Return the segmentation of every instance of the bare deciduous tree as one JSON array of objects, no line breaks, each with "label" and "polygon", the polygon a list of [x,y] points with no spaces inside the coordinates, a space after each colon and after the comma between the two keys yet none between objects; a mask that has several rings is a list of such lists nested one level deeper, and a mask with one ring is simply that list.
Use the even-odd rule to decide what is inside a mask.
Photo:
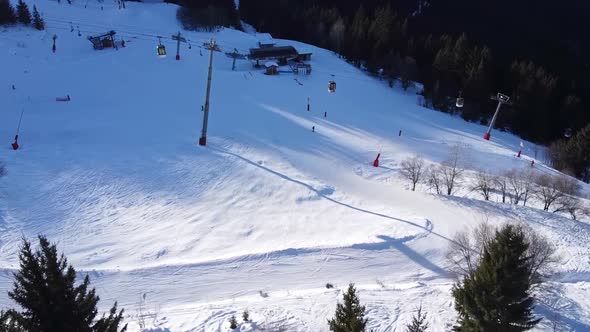
[{"label": "bare deciduous tree", "polygon": [[508,195],[508,181],[506,177],[502,175],[498,175],[494,177],[494,179],[495,187],[499,190],[502,198],[502,203],[506,203],[506,198]]},{"label": "bare deciduous tree", "polygon": [[556,207],[553,212],[568,212],[573,220],[577,220],[578,216],[582,215],[585,213],[583,204],[581,200],[577,197],[570,195],[562,195],[555,203]]},{"label": "bare deciduous tree", "polygon": [[556,180],[558,189],[563,193],[567,195],[578,196],[580,193],[580,186],[578,180],[570,176],[563,175],[559,175]]},{"label": "bare deciduous tree", "polygon": [[556,254],[556,250],[546,237],[535,232],[531,227],[520,222],[520,226],[523,230],[529,245],[527,252],[531,259],[531,269],[530,273],[531,277],[531,282],[533,285],[537,285],[542,282],[543,276],[548,273],[553,264],[557,263],[561,260]]},{"label": "bare deciduous tree", "polygon": [[450,270],[458,277],[464,276],[472,273],[475,269],[483,252],[483,248],[493,239],[495,229],[488,222],[484,221],[472,229],[459,232],[454,235],[453,240],[450,244],[446,256],[451,265]]},{"label": "bare deciduous tree", "polygon": [[[482,222],[470,230],[463,231],[456,233],[448,249],[446,257],[451,264],[450,270],[459,278],[466,276],[474,271],[483,255],[485,247],[492,241],[498,228],[486,222]],[[551,244],[547,238],[539,234],[527,225],[521,223],[517,226],[522,229],[529,246],[527,253],[531,258],[530,273],[532,284],[537,285],[542,282],[544,275],[549,271],[553,264],[559,262],[559,258],[555,253],[555,247]]]},{"label": "bare deciduous tree", "polygon": [[472,185],[471,189],[479,192],[487,202],[490,198],[491,193],[494,189],[494,177],[488,173],[480,171],[476,175],[476,182]]},{"label": "bare deciduous tree", "polygon": [[416,186],[422,178],[425,172],[425,164],[423,159],[417,156],[410,158],[405,160],[401,162],[401,168],[400,173],[403,177],[411,182],[412,186],[412,191],[415,191]]},{"label": "bare deciduous tree", "polygon": [[515,205],[519,204],[522,199],[523,201],[527,190],[526,179],[522,179],[522,173],[518,171],[513,169],[505,173],[504,175],[507,180],[508,187],[511,192],[510,198],[510,202]]},{"label": "bare deciduous tree", "polygon": [[522,198],[523,202],[523,206],[527,206],[526,205],[530,197],[534,190],[534,181],[533,179],[537,176],[536,171],[532,168],[528,168],[519,172],[520,174],[521,181],[523,185],[523,194]]},{"label": "bare deciduous tree", "polygon": [[545,174],[541,174],[535,177],[535,182],[538,186],[535,190],[535,195],[544,205],[544,210],[547,211],[550,209],[551,205],[560,200],[564,199],[563,197],[567,195],[575,196],[579,194],[580,187],[576,180],[566,175],[556,176],[552,176]]},{"label": "bare deciduous tree", "polygon": [[431,165],[428,169],[426,173],[426,182],[430,189],[435,190],[436,194],[441,194],[442,185],[443,181],[442,179],[440,167],[434,166],[436,165]]},{"label": "bare deciduous tree", "polygon": [[451,195],[456,191],[460,184],[461,179],[465,170],[464,168],[463,151],[459,145],[455,145],[450,149],[448,158],[442,164],[440,171],[444,186],[446,190],[447,195]]}]

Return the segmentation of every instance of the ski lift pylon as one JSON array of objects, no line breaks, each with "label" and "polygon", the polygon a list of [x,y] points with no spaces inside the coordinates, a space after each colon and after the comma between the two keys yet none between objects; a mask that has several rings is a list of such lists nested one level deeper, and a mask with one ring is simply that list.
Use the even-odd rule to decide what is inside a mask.
[{"label": "ski lift pylon", "polygon": [[166,51],[165,47],[161,42],[161,37],[158,36],[158,41],[159,43],[157,47],[157,53],[158,57],[162,58],[166,57]]}]

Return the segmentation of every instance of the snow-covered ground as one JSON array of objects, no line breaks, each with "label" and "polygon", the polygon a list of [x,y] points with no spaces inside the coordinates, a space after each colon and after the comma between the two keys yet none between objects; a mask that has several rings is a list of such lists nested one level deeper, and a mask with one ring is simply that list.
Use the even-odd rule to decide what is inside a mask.
[{"label": "snow-covered ground", "polygon": [[[453,197],[434,196],[423,186],[413,193],[398,175],[399,161],[416,154],[435,164],[445,159],[451,147],[459,144],[470,168],[496,172],[529,166],[533,145],[526,143],[524,159],[515,158],[520,138],[495,131],[490,142],[481,139],[485,127],[418,106],[416,91],[393,89],[344,62],[330,52],[292,41],[278,43],[312,50],[313,74],[266,76],[247,61],[238,61],[236,71],[231,71],[231,60],[222,53],[215,53],[208,147],[198,147],[209,56],[200,45],[214,36],[223,51],[245,51],[258,43],[254,35],[227,29],[212,34],[182,31],[192,43],[181,47],[181,61],[174,61],[175,44],[165,38],[169,56],[163,60],[156,56],[157,35],[169,36],[179,31],[175,5],[127,2],[124,11],[109,0],[103,3],[33,1],[45,17],[48,30],[40,32],[25,27],[0,28],[0,98],[3,102],[0,117],[0,160],[7,165],[8,175],[0,181],[0,308],[13,306],[5,293],[12,287],[11,273],[17,266],[17,252],[21,237],[43,234],[59,244],[77,270],[90,274],[105,309],[115,300],[126,309],[131,331],[138,331],[139,300],[145,295],[146,324],[154,331],[229,331],[228,317],[248,309],[254,322],[241,326],[242,332],[264,327],[273,330],[325,332],[342,290],[350,282],[356,282],[374,331],[400,331],[420,304],[428,313],[432,331],[448,331],[455,318],[450,290],[453,284],[444,255],[452,235],[487,219],[493,223],[522,220],[552,240],[563,260],[535,312],[545,318],[536,331],[551,331],[555,321],[566,330],[590,331],[590,223],[525,207],[482,201],[466,189]],[[94,51],[85,36],[114,29],[126,42],[125,48]],[[10,146],[22,109],[24,113],[19,142],[22,148],[15,152]],[[335,94],[326,91],[333,74],[338,86]],[[372,168],[371,162],[381,151],[381,168]],[[51,53],[52,35],[57,34],[57,53]],[[55,102],[56,97],[72,96],[70,102]],[[538,161],[535,167],[546,172],[553,172]],[[307,112],[307,98],[311,99],[311,112]]]}]

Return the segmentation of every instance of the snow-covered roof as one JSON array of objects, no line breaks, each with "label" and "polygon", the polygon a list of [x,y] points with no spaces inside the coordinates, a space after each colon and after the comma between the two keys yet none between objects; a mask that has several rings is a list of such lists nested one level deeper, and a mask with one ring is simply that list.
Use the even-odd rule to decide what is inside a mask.
[{"label": "snow-covered roof", "polygon": [[273,39],[272,35],[268,33],[256,33],[256,38],[260,41],[272,41]]},{"label": "snow-covered roof", "polygon": [[298,50],[299,54],[311,54],[313,53],[311,49],[312,48],[304,47],[297,47],[297,52]]},{"label": "snow-covered roof", "polygon": [[264,63],[265,67],[269,68],[272,67],[278,67],[278,64],[276,62],[272,61],[269,61],[265,63],[265,65]]}]

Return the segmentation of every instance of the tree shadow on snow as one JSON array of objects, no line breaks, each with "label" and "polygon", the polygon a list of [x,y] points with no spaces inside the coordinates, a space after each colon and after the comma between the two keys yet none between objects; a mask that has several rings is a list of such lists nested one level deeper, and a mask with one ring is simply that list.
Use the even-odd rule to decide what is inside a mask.
[{"label": "tree shadow on snow", "polygon": [[[210,148],[213,150],[239,159],[251,165],[283,179],[302,186],[315,193],[319,197],[333,203],[350,209],[356,211],[372,215],[378,217],[398,221],[410,225],[425,231],[416,235],[408,236],[398,239],[383,235],[377,236],[384,241],[376,243],[357,244],[349,247],[353,249],[370,250],[385,250],[394,248],[421,266],[433,272],[442,276],[449,276],[448,272],[431,262],[426,258],[409,247],[404,243],[433,234],[450,242],[455,242],[444,236],[433,231],[434,226],[431,221],[427,220],[426,225],[420,225],[411,221],[379,213],[351,205],[337,200],[326,195],[332,191],[319,190],[304,182],[297,180],[259,164],[237,154],[217,148]],[[287,249],[266,254],[266,256],[285,255],[295,255],[316,252],[321,249]]]},{"label": "tree shadow on snow", "polygon": [[438,266],[422,255],[418,253],[404,243],[412,240],[426,236],[426,232],[418,235],[404,237],[399,239],[393,238],[383,235],[377,236],[384,242],[361,244],[357,244],[352,246],[353,249],[373,250],[384,250],[394,248],[419,265],[443,277],[449,277],[449,272]]},{"label": "tree shadow on snow", "polygon": [[590,331],[590,325],[580,320],[579,313],[583,311],[579,304],[566,297],[563,290],[563,286],[556,284],[550,284],[542,289],[542,296],[536,303],[535,312],[540,315],[546,318],[539,324],[553,329],[553,331]]}]

